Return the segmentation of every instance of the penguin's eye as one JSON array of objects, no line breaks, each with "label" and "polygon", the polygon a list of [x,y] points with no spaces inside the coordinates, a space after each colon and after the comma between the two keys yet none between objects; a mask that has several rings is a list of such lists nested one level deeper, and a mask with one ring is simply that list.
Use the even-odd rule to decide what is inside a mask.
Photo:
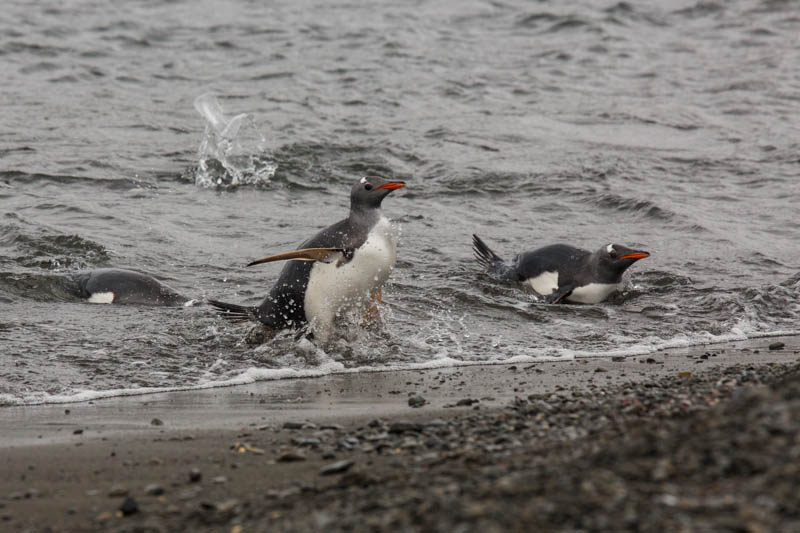
[{"label": "penguin's eye", "polygon": [[365,190],[369,191],[373,189],[373,185],[372,185],[368,183],[364,185]]},{"label": "penguin's eye", "polygon": [[615,249],[611,248],[608,253],[609,253],[609,256],[613,259],[617,258],[617,252]]}]

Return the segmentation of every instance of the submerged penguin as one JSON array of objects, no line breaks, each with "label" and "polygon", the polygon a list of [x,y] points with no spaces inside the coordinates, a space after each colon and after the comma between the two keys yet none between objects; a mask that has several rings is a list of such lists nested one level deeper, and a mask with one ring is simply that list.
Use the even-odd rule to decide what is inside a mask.
[{"label": "submerged penguin", "polygon": [[512,264],[507,264],[484,243],[478,236],[473,234],[473,248],[477,261],[492,274],[505,280],[519,282],[529,287],[549,303],[567,302],[593,304],[603,302],[613,293],[621,289],[622,275],[634,262],[650,256],[648,252],[630,249],[618,244],[609,244],[593,252],[562,244],[555,244],[517,255]]},{"label": "submerged penguin", "polygon": [[317,339],[325,341],[331,333],[337,316],[347,310],[368,311],[373,301],[380,301],[382,288],[396,262],[396,243],[389,220],[382,215],[380,209],[383,199],[394,190],[404,187],[404,182],[387,180],[370,176],[361,178],[352,187],[350,197],[350,212],[348,217],[324,229],[302,244],[299,250],[278,254],[251,262],[248,266],[275,261],[289,260],[269,293],[259,305],[248,307],[209,299],[210,304],[219,310],[222,317],[236,321],[258,321],[273,331],[307,326]]},{"label": "submerged penguin", "polygon": [[131,304],[165,306],[180,306],[189,304],[190,300],[149,275],[131,270],[116,268],[102,268],[78,273],[69,276],[68,289],[77,297],[85,299],[90,303],[111,304]]}]

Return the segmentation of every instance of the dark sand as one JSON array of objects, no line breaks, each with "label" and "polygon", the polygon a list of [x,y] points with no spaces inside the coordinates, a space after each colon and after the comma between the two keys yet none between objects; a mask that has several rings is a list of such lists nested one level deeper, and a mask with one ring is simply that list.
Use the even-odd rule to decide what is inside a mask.
[{"label": "dark sand", "polygon": [[[89,403],[0,409],[0,531],[179,531],[436,530],[440,531],[573,530],[800,530],[800,338],[788,337],[692,348],[621,360],[598,359],[569,362],[468,367],[408,372],[372,373],[267,382],[241,387],[102,400]],[[321,476],[320,469],[333,465],[337,471]],[[786,343],[782,350],[767,349],[776,342]]]}]

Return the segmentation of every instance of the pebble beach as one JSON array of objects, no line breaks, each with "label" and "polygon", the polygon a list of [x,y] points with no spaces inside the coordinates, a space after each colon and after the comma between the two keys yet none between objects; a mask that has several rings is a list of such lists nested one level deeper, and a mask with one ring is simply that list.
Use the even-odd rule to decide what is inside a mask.
[{"label": "pebble beach", "polygon": [[364,531],[653,530],[692,531],[696,530],[789,531],[800,525],[800,498],[796,492],[800,381],[796,336],[693,348],[640,358],[607,358],[527,365],[502,365],[291,380],[249,386],[62,405],[8,409],[3,414],[4,436],[0,441],[4,475],[0,484],[0,520],[7,531]]}]

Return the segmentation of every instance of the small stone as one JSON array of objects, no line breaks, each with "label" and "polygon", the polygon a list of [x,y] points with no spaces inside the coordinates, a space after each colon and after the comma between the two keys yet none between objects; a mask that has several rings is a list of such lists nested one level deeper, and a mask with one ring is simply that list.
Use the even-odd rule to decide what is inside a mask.
[{"label": "small stone", "polygon": [[424,406],[427,402],[425,398],[420,395],[416,394],[408,398],[408,405],[413,408],[418,408]]},{"label": "small stone", "polygon": [[768,346],[769,350],[781,350],[785,347],[785,343],[781,342],[777,342],[773,343]]},{"label": "small stone", "polygon": [[138,512],[139,510],[138,503],[131,497],[127,497],[123,502],[119,508],[119,510],[123,516],[129,516]]},{"label": "small stone", "polygon": [[163,495],[165,491],[163,487],[157,484],[148,484],[144,489],[145,494],[153,496]]},{"label": "small stone", "polygon": [[110,488],[108,492],[108,496],[113,498],[118,497],[127,496],[129,493],[129,489],[124,486],[119,484],[115,484]]},{"label": "small stone", "polygon": [[263,449],[252,446],[247,443],[237,442],[230,447],[239,453],[253,453],[257,455],[262,455],[266,452]]},{"label": "small stone", "polygon": [[304,427],[304,423],[302,422],[288,421],[284,423],[282,427],[285,429],[290,429],[292,430],[301,429]]},{"label": "small stone", "polygon": [[228,481],[226,477],[224,476],[217,476],[212,479],[212,483],[219,484],[224,484]]},{"label": "small stone", "polygon": [[83,434],[84,430],[82,429],[77,429],[73,431],[74,436],[75,435],[78,435]]},{"label": "small stone", "polygon": [[479,400],[470,398],[463,398],[465,399],[458,400],[455,405],[458,406],[470,406],[474,404],[479,402]]},{"label": "small stone", "polygon": [[202,479],[202,475],[201,471],[197,468],[192,468],[189,472],[189,482],[192,483],[196,483],[201,481]]},{"label": "small stone", "polygon": [[235,514],[236,510],[239,505],[239,501],[235,499],[230,499],[216,504],[216,511],[223,514]]},{"label": "small stone", "polygon": [[319,471],[319,475],[323,476],[336,474],[345,472],[350,469],[353,465],[355,461],[349,460],[343,460],[333,463],[329,464],[324,467]]},{"label": "small stone", "polygon": [[305,455],[293,450],[289,450],[291,451],[286,451],[282,453],[277,459],[277,461],[282,462],[292,462],[305,461],[306,459]]},{"label": "small stone", "polygon": [[161,419],[157,418],[153,418],[150,423],[153,426],[162,426],[165,424],[164,423]]},{"label": "small stone", "polygon": [[596,373],[608,372],[608,370],[606,368],[602,367],[598,367],[593,371]]},{"label": "small stone", "polygon": [[388,429],[388,433],[403,433],[408,431],[417,432],[422,432],[422,427],[420,424],[406,421],[399,421],[391,424]]},{"label": "small stone", "polygon": [[317,448],[320,446],[321,442],[318,438],[304,438],[300,439],[296,438],[292,438],[291,441],[294,445],[302,447]]},{"label": "small stone", "polygon": [[335,459],[336,455],[335,456],[335,452],[333,449],[327,448],[329,449],[324,450],[321,456],[323,458],[321,459],[330,460]]}]

